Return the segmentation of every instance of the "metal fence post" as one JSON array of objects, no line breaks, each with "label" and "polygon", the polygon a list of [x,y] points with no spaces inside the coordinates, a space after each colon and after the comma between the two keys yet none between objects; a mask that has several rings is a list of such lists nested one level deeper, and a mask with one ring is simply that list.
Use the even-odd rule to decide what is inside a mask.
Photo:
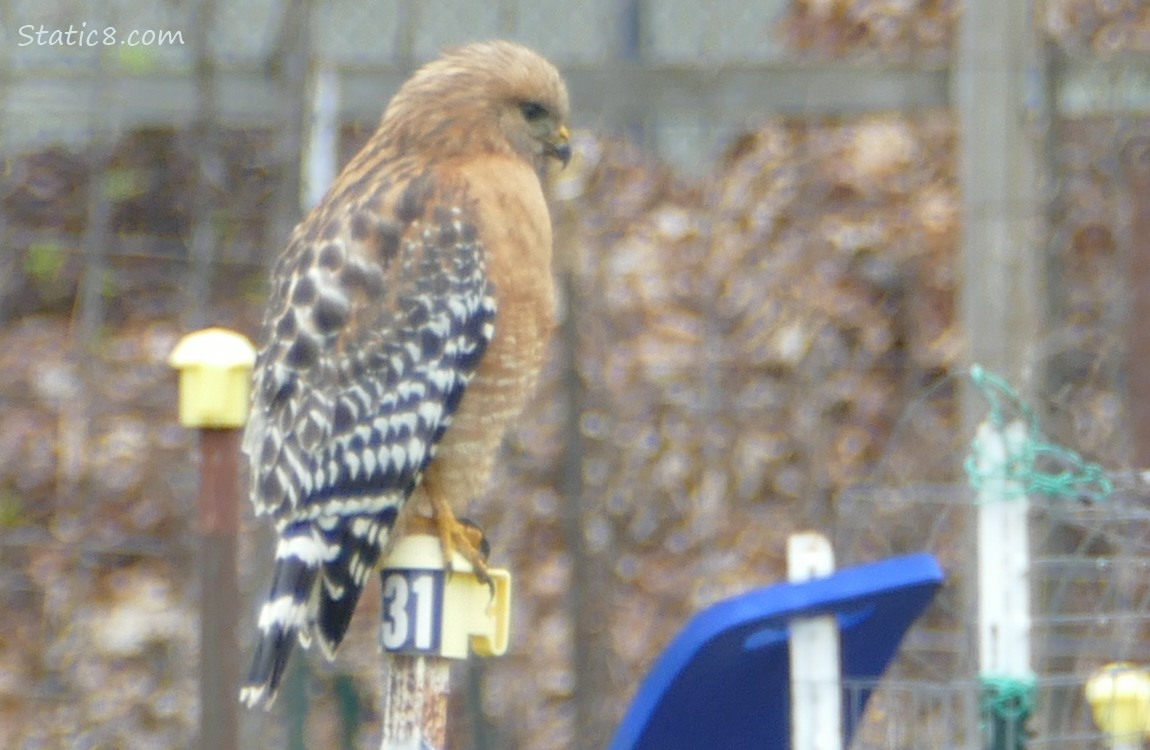
[{"label": "metal fence post", "polygon": [[221,329],[208,329],[184,336],[170,355],[169,363],[180,371],[179,418],[182,425],[200,430],[201,464],[199,511],[201,542],[201,572],[200,717],[199,746],[204,750],[235,750],[238,746],[238,703],[235,699],[239,686],[237,633],[239,602],[236,574],[236,561],[239,493],[238,470],[241,430],[247,419],[250,375],[255,359],[254,347],[242,335]]}]

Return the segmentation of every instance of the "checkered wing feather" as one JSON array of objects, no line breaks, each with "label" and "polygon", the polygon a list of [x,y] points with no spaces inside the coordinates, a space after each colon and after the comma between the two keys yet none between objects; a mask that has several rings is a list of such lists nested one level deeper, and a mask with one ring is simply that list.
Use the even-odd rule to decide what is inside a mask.
[{"label": "checkered wing feather", "polygon": [[258,357],[251,419],[244,441],[252,466],[252,500],[258,514],[272,514],[279,537],[272,586],[258,619],[259,640],[249,679],[241,697],[248,705],[273,697],[295,640],[308,647],[313,636],[330,658],[344,636],[364,583],[387,548],[395,522],[430,461],[494,332],[495,303],[473,209],[462,186],[442,187],[426,172],[389,192],[382,211],[363,205],[339,214],[319,211],[302,224],[273,274],[272,299],[265,325],[265,346]]}]

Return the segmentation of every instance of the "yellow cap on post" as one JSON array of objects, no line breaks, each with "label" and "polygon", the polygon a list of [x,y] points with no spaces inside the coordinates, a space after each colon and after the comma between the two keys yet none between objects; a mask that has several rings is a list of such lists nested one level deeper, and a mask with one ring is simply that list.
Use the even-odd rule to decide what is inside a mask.
[{"label": "yellow cap on post", "polygon": [[[439,627],[437,655],[445,658],[465,659],[470,651],[480,656],[498,656],[504,654],[508,648],[511,592],[511,575],[506,569],[489,569],[493,590],[476,578],[469,562],[456,552],[452,564],[452,572],[445,580],[440,623],[428,623],[432,627]],[[424,534],[411,534],[399,538],[383,566],[383,570],[443,570],[443,553],[438,537]]]},{"label": "yellow cap on post", "polygon": [[186,335],[180,340],[169,356],[169,364],[180,372],[179,395],[179,420],[182,425],[193,428],[241,428],[248,419],[250,380],[256,357],[255,349],[247,338],[236,332],[220,328],[209,328]]},{"label": "yellow cap on post", "polygon": [[1091,705],[1096,724],[1113,739],[1136,740],[1142,736],[1150,719],[1150,675],[1143,668],[1127,663],[1112,663],[1098,670],[1088,681],[1085,688],[1085,697]]}]

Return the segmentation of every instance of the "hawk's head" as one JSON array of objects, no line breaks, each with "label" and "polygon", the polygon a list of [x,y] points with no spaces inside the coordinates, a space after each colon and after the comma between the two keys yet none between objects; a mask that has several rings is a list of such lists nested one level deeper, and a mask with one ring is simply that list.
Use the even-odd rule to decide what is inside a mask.
[{"label": "hawk's head", "polygon": [[[395,131],[405,147],[434,160],[484,151],[491,153],[516,153],[529,161],[539,171],[550,157],[566,164],[571,156],[568,131],[569,103],[566,87],[557,69],[548,61],[528,48],[504,40],[463,45],[421,68],[398,92],[385,113],[382,126]],[[414,112],[422,113],[415,122]]]}]

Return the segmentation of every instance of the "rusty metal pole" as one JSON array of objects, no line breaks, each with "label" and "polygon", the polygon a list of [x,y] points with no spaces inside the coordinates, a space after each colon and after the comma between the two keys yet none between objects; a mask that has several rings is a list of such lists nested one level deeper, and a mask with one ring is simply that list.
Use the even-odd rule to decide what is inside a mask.
[{"label": "rusty metal pole", "polygon": [[221,329],[208,329],[188,335],[179,342],[169,358],[169,363],[180,371],[179,418],[181,425],[200,430],[201,476],[199,499],[199,531],[201,538],[200,749],[205,750],[238,750],[238,646],[237,639],[239,600],[236,571],[241,429],[247,420],[250,375],[255,359],[254,347],[242,335]]},{"label": "rusty metal pole", "polygon": [[201,546],[200,554],[201,594],[200,698],[201,704],[200,745],[203,750],[231,750],[238,747],[238,723],[239,655],[237,641],[239,598],[236,574],[238,512],[238,460],[241,432],[238,428],[201,428],[200,433],[201,457],[201,482],[199,499]]}]

